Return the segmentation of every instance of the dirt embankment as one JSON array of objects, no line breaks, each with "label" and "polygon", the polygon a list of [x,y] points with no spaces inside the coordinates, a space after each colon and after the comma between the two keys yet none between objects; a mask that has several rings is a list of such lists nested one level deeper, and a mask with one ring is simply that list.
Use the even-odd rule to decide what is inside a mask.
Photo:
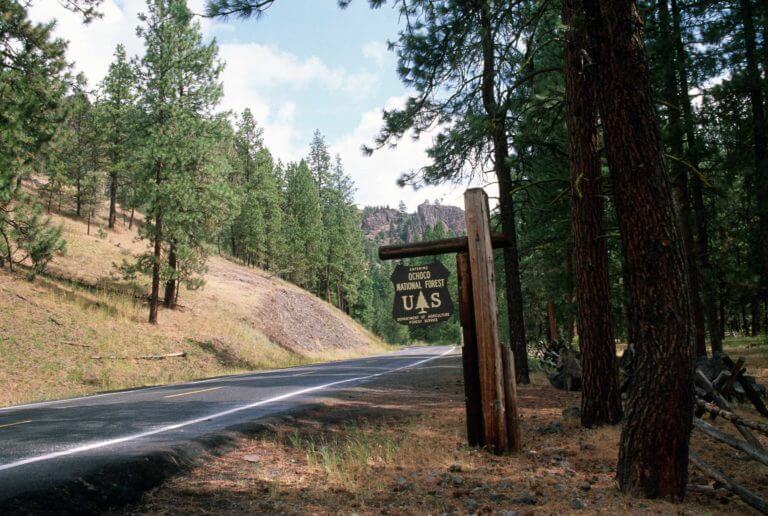
[{"label": "dirt embankment", "polygon": [[[160,310],[158,327],[146,324],[148,280],[126,281],[115,266],[147,250],[147,245],[121,215],[115,230],[106,230],[104,205],[94,219],[89,236],[84,222],[74,217],[52,214],[53,224],[62,224],[68,252],[51,262],[48,273],[30,282],[22,270],[11,275],[6,268],[0,270],[0,403],[4,405],[144,385],[166,383],[257,369],[281,367],[316,361],[346,358],[382,352],[386,347],[341,311],[313,295],[259,269],[245,267],[217,255],[210,258],[203,289],[181,291],[178,310]],[[156,361],[134,360],[130,357],[178,352],[185,352],[186,357]],[[93,360],[94,355],[117,358]]]},{"label": "dirt embankment", "polygon": [[[326,401],[324,406],[275,420],[268,431],[244,440],[232,451],[171,480],[144,497],[143,502],[127,509],[128,514],[254,514],[259,513],[314,514],[356,513],[361,514],[563,514],[577,513],[630,514],[717,514],[750,513],[750,509],[733,496],[691,493],[683,504],[629,498],[617,490],[614,478],[620,428],[582,429],[576,418],[566,416],[579,404],[579,395],[555,390],[542,378],[519,389],[524,435],[524,452],[514,457],[499,457],[465,446],[463,394],[460,360],[454,356],[435,361],[424,367],[395,373]],[[696,434],[691,447],[763,496],[768,495],[768,478],[759,466],[735,458],[725,462],[717,456],[734,454]],[[710,482],[692,467],[690,483],[704,485]]]}]

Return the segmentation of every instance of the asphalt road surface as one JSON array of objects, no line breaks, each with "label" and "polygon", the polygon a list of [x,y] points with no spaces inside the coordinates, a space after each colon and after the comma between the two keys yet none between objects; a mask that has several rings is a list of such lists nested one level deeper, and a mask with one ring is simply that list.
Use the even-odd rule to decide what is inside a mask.
[{"label": "asphalt road surface", "polygon": [[[192,382],[10,407],[0,409],[0,502],[43,494],[47,490],[78,481],[87,486],[89,478],[103,470],[119,468],[121,464],[134,464],[168,450],[178,450],[185,445],[276,413],[289,411],[310,403],[314,396],[331,394],[393,372],[419,366],[452,352],[452,347],[418,347],[374,357],[223,377]],[[95,497],[99,488],[92,487]]]}]

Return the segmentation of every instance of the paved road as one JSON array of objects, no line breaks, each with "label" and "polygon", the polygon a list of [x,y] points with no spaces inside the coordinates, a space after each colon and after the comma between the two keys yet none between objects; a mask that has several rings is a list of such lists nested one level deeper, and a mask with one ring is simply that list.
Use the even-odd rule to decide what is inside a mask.
[{"label": "paved road", "polygon": [[193,382],[4,408],[0,410],[0,502],[31,493],[42,493],[47,489],[89,477],[100,470],[142,460],[167,450],[172,450],[266,416],[294,409],[309,402],[314,395],[337,391],[396,371],[419,366],[451,352],[455,348],[441,347],[419,347],[375,357],[224,377]]}]

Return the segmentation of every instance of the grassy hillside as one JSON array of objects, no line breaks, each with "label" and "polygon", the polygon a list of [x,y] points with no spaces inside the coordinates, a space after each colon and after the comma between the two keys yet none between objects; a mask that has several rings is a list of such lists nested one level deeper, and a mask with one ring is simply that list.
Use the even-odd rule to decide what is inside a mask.
[{"label": "grassy hillside", "polygon": [[[181,290],[178,310],[162,310],[158,327],[147,324],[146,285],[124,281],[113,265],[143,250],[144,243],[120,219],[115,230],[100,234],[98,224],[105,226],[104,213],[99,213],[89,236],[83,220],[52,214],[53,223],[63,224],[67,253],[53,260],[47,273],[30,282],[22,271],[11,274],[7,268],[0,270],[0,372],[0,405],[5,405],[144,385],[165,383],[256,369],[281,367],[317,361],[351,357],[386,351],[385,346],[341,311],[299,288],[257,269],[247,268],[215,255],[211,258],[204,288],[195,291]],[[186,357],[161,360],[135,360],[130,357],[161,354],[185,351]],[[92,356],[129,357],[125,359],[96,359]]]}]

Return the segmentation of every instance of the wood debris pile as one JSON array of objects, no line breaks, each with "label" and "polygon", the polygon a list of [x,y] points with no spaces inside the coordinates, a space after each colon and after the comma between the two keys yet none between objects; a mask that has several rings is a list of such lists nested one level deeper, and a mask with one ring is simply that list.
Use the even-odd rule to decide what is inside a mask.
[{"label": "wood debris pile", "polygon": [[[693,424],[694,429],[704,435],[737,451],[741,459],[754,461],[768,467],[768,452],[756,435],[768,436],[768,420],[768,408],[765,403],[767,390],[753,376],[746,374],[745,359],[740,357],[735,361],[725,354],[718,354],[711,358],[700,357],[695,363],[694,384],[696,409]],[[537,351],[539,362],[548,375],[548,379],[554,387],[562,390],[577,391],[581,389],[581,366],[578,352],[572,348],[559,342],[541,343]],[[768,514],[768,502],[736,481],[718,468],[706,462],[696,452],[690,451],[690,462],[714,481],[712,485],[699,485],[689,486],[693,490],[716,493],[726,491],[738,496],[746,503],[760,512]],[[634,353],[631,345],[618,360],[622,395],[626,393],[633,379]],[[724,431],[712,424],[718,418],[728,421],[728,426],[736,430],[738,436]],[[755,412],[754,417],[742,415],[751,409]]]},{"label": "wood debris pile", "polygon": [[582,373],[579,352],[572,347],[565,344],[559,341],[552,341],[547,343],[540,343],[535,352],[538,356],[539,362],[547,374],[548,380],[555,388],[570,391],[581,391],[581,377]]},{"label": "wood debris pile", "polygon": [[[740,358],[734,362],[730,357],[724,354],[719,354],[710,359],[703,358],[697,359],[694,380],[694,386],[696,401],[696,410],[693,422],[694,428],[712,439],[735,449],[747,459],[768,466],[768,452],[761,443],[756,434],[768,435],[768,423],[746,417],[737,412],[738,404],[751,404],[757,413],[754,418],[768,418],[768,410],[765,404],[766,389],[751,376],[746,374],[745,359]],[[747,504],[763,513],[768,514],[768,503],[758,496],[715,467],[703,461],[697,454],[692,452],[690,456],[691,463],[715,481],[715,485],[726,489],[737,495]],[[723,431],[710,423],[719,417],[727,421],[737,431],[741,438]]]}]

